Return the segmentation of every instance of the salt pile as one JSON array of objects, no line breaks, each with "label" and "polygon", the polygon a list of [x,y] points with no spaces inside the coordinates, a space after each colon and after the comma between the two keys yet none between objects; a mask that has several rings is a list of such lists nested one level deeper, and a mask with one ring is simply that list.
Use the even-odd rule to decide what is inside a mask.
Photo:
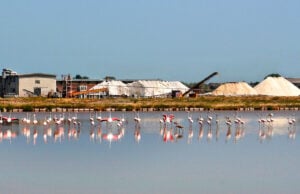
[{"label": "salt pile", "polygon": [[256,86],[254,88],[257,92],[260,95],[279,96],[299,96],[300,94],[300,89],[298,88],[289,81],[286,79],[282,77],[268,77]]},{"label": "salt pile", "polygon": [[216,95],[233,96],[250,95],[257,95],[256,89],[255,91],[250,85],[245,82],[235,82],[233,83],[225,83],[221,85],[216,89],[212,92],[212,95]]}]

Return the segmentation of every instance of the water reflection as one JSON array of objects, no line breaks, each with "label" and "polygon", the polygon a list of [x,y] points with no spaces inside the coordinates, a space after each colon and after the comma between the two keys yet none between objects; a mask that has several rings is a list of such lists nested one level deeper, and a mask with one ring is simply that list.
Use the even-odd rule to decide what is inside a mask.
[{"label": "water reflection", "polygon": [[11,144],[12,140],[12,139],[16,138],[18,134],[17,133],[16,131],[15,131],[11,128],[7,129],[4,130],[0,129],[0,142],[2,142],[2,140],[8,140]]},{"label": "water reflection", "polygon": [[259,142],[270,140],[275,136],[285,136],[292,140],[296,139],[297,129],[297,113],[277,112],[276,114],[268,112],[249,113],[243,112],[220,112],[216,113],[210,112],[194,112],[193,115],[200,114],[195,120],[190,112],[184,112],[164,114],[158,113],[144,113],[142,118],[138,112],[130,113],[114,113],[108,112],[105,118],[100,111],[93,113],[66,113],[67,117],[62,113],[20,113],[13,116],[11,112],[5,116],[1,114],[0,131],[0,141],[7,140],[10,142],[14,141],[21,134],[25,139],[26,143],[35,145],[39,143],[40,138],[45,145],[50,142],[57,143],[61,143],[66,139],[69,141],[76,141],[82,138],[89,138],[90,142],[99,142],[106,141],[110,143],[119,141],[125,137],[126,132],[133,134],[127,137],[132,137],[135,142],[140,143],[142,136],[151,133],[155,134],[157,132],[152,128],[159,128],[159,133],[163,142],[177,142],[181,139],[185,139],[188,144],[193,143],[194,135],[194,131],[199,142],[206,136],[207,142],[217,142],[221,140],[225,142],[232,142],[237,143],[248,135],[251,136],[257,134]]}]

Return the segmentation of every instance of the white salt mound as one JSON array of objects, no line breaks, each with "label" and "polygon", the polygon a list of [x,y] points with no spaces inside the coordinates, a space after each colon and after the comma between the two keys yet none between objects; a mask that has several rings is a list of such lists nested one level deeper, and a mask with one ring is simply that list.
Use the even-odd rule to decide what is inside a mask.
[{"label": "white salt mound", "polygon": [[260,95],[279,96],[299,96],[300,94],[300,89],[296,87],[296,86],[286,79],[282,77],[268,77],[253,88],[258,92],[256,93]]},{"label": "white salt mound", "polygon": [[231,96],[235,96],[252,95],[257,95],[256,89],[255,91],[250,85],[245,82],[237,82],[235,83],[225,83],[221,85],[216,89],[212,92],[212,95],[218,95]]}]

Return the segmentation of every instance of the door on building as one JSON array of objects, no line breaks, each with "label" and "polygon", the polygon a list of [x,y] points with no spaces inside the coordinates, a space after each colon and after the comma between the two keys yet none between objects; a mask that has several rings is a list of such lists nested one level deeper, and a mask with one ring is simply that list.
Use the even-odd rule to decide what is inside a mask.
[{"label": "door on building", "polygon": [[34,88],[34,95],[39,96],[41,96],[41,88],[37,87],[38,88]]}]

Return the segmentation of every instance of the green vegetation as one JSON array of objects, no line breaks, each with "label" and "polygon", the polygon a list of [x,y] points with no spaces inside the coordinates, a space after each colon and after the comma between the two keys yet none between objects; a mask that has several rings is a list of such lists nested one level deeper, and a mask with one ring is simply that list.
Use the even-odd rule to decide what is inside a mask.
[{"label": "green vegetation", "polygon": [[62,98],[44,98],[40,97],[24,98],[1,98],[1,110],[5,110],[10,111],[14,109],[21,109],[24,111],[33,111],[37,109],[43,109],[47,111],[50,111],[55,108],[77,109],[81,108],[88,109],[93,109],[98,111],[110,108],[117,110],[125,110],[129,111],[134,110],[148,109],[159,110],[167,109],[174,110],[183,110],[187,108],[201,108],[207,110],[211,109],[220,110],[258,109],[277,110],[288,108],[300,108],[300,97],[278,97],[256,96],[235,97],[215,96],[203,96],[195,98],[114,98],[92,99]]}]

